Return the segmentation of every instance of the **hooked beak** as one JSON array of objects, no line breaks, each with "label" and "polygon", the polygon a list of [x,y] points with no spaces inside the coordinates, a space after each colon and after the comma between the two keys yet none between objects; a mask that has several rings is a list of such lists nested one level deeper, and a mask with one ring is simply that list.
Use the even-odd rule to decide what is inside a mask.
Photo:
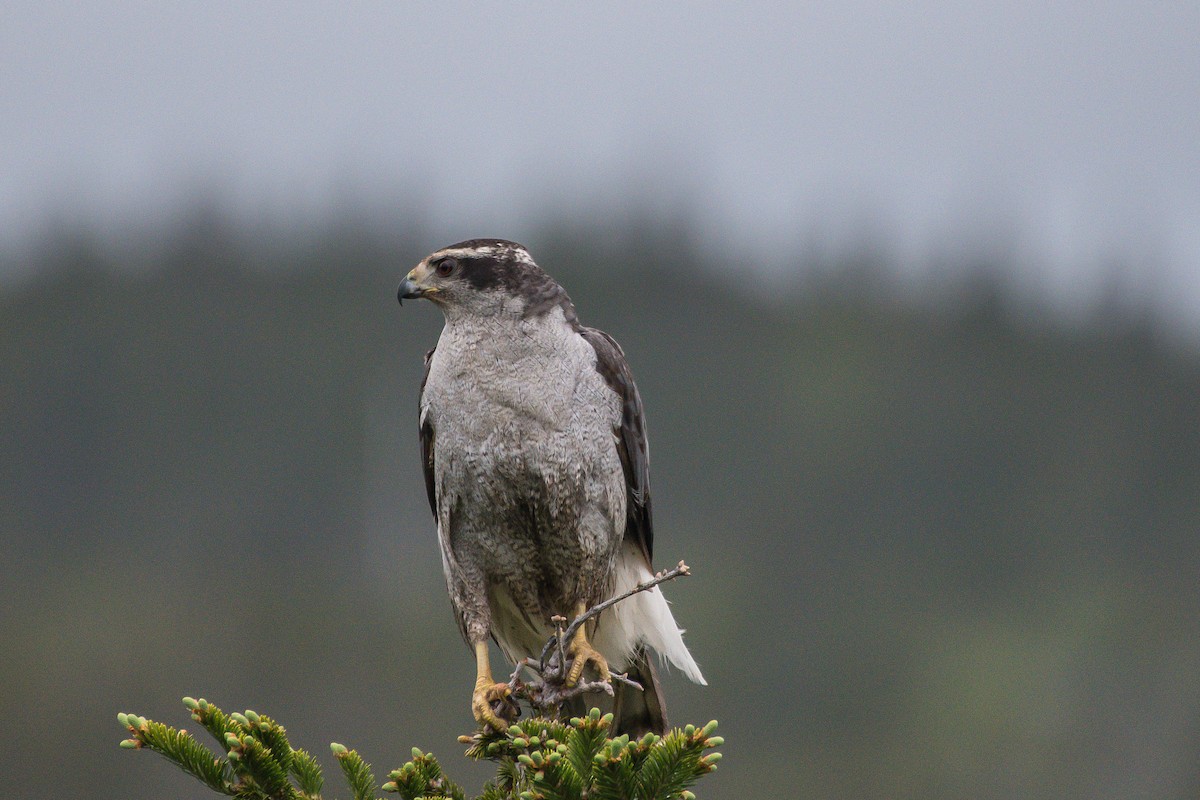
[{"label": "hooked beak", "polygon": [[403,299],[416,299],[424,296],[426,290],[419,286],[408,276],[401,282],[397,294],[398,300],[402,306]]}]

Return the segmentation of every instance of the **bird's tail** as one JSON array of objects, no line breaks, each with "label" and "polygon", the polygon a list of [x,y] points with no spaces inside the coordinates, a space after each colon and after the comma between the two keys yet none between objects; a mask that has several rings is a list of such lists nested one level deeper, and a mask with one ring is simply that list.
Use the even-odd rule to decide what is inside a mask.
[{"label": "bird's tail", "polygon": [[[698,666],[688,650],[666,600],[658,586],[629,597],[601,614],[596,630],[594,645],[608,657],[611,665],[621,670],[633,665],[635,659],[648,646],[680,670],[692,681],[701,684],[706,682]],[[621,594],[654,577],[641,552],[631,543],[627,542],[618,556],[612,588],[612,595]]]},{"label": "bird's tail", "polygon": [[614,715],[613,729],[616,735],[628,734],[633,739],[639,738],[649,731],[659,735],[665,734],[668,724],[663,696],[654,664],[643,648],[632,658],[627,668],[628,677],[642,685],[643,691],[621,683],[614,685],[613,711]]}]

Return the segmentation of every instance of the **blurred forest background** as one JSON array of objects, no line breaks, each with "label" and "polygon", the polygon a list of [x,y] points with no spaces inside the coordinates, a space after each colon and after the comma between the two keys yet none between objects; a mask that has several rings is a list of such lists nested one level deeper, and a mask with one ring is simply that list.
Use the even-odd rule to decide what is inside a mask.
[{"label": "blurred forest background", "polygon": [[[721,720],[728,756],[703,793],[712,798],[1187,798],[1200,791],[1200,600],[1196,577],[1200,491],[1200,351],[1151,310],[1113,300],[1080,317],[1029,302],[1010,280],[1019,265],[994,263],[918,279],[900,277],[871,246],[831,260],[792,252],[791,279],[768,279],[753,267],[766,253],[719,256],[678,221],[649,219],[642,226],[552,223],[524,243],[571,292],[586,323],[614,332],[627,350],[649,411],[659,567],[686,558],[696,575],[666,588],[711,686],[666,679],[675,721]],[[425,253],[446,243],[413,226],[376,227],[349,219],[292,231],[243,228],[201,209],[172,226],[106,245],[75,229],[52,230],[32,252],[32,278],[0,287],[0,636],[1,794],[6,797],[165,798],[206,794],[163,762],[118,750],[117,711],[132,711],[183,726],[182,694],[274,715],[319,758],[331,739],[356,747],[383,773],[415,746],[436,752],[456,775],[479,784],[484,773],[456,760],[455,735],[468,731],[472,661],[452,623],[417,459],[415,412],[422,357],[440,331],[441,316],[428,304],[396,305],[395,283]]]},{"label": "blurred forest background", "polygon": [[355,746],[384,775],[419,745],[476,788],[487,772],[460,761],[455,736],[469,730],[473,664],[452,620],[418,462],[416,407],[422,360],[442,327],[435,307],[395,303],[398,279],[433,248],[480,235],[520,240],[569,289],[583,318],[623,343],[649,411],[658,567],[686,559],[695,576],[665,589],[710,687],[667,676],[665,689],[675,722],[720,720],[726,758],[698,794],[712,800],[771,797],[829,800],[1179,800],[1200,796],[1200,131],[1200,3],[1044,2],[694,0],[686,5],[633,2],[248,3],[6,0],[0,8],[0,738],[0,797],[153,800],[207,796],[164,762],[118,749],[120,710],[186,726],[183,694],[274,715],[327,766],[328,741]]}]

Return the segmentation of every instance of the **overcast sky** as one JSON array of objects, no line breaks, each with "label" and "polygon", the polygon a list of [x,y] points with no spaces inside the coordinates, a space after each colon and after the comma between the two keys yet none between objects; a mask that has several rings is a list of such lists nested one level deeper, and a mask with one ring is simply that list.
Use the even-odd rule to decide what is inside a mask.
[{"label": "overcast sky", "polygon": [[1004,237],[1068,285],[1086,284],[1100,261],[1119,256],[1151,264],[1200,300],[1200,3],[1094,2],[769,2],[581,3],[235,2],[81,3],[5,0],[0,21],[0,242],[21,241],[54,214],[76,214],[103,226],[162,213],[194,190],[215,191],[240,212],[311,215],[360,194],[387,209],[405,194],[445,236],[501,235],[521,239],[548,207],[568,216],[632,198],[631,209],[673,205],[699,216],[711,238],[729,248],[792,246],[805,234],[849,239],[867,222],[915,262],[956,234]]}]

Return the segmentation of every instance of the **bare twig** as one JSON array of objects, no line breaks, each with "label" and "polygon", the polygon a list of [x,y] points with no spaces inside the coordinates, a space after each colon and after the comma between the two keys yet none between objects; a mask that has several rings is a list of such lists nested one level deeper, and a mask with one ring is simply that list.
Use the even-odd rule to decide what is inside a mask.
[{"label": "bare twig", "polygon": [[[573,687],[566,684],[569,667],[567,644],[582,626],[608,609],[636,594],[649,590],[662,583],[691,574],[685,562],[681,561],[675,568],[657,573],[654,577],[617,596],[604,601],[586,610],[568,624],[565,617],[555,615],[551,619],[555,632],[546,643],[539,658],[523,658],[516,664],[508,682],[513,697],[523,697],[539,714],[556,713],[563,703],[581,694],[604,693],[610,696],[614,694],[613,683],[620,683],[644,691],[644,686],[623,674],[613,673],[609,681],[597,680],[580,680]],[[520,672],[526,668],[536,677],[527,681],[522,680]]]},{"label": "bare twig", "polygon": [[619,682],[637,689],[640,691],[644,691],[644,687],[640,683],[629,678],[627,673],[611,673],[610,677],[612,681]]},{"label": "bare twig", "polygon": [[[563,628],[566,618],[560,615],[555,615],[552,620],[556,630],[556,635],[552,641],[556,644],[558,653],[558,663],[565,668],[566,662],[565,643],[566,639]],[[545,664],[545,648],[542,655],[542,663]]]},{"label": "bare twig", "polygon": [[515,690],[520,683],[520,676],[521,670],[527,668],[540,678],[541,675],[540,666],[537,661],[528,657],[522,659],[517,662],[508,682],[510,689]]},{"label": "bare twig", "polygon": [[544,648],[540,658],[541,662],[544,666],[550,650],[557,643],[561,650],[563,642],[573,636],[580,626],[620,602],[638,593],[646,591],[662,583],[681,577],[690,576],[690,568],[681,560],[675,568],[657,573],[653,578],[638,585],[626,592],[602,602],[588,609],[569,624],[566,630],[549,641]]}]

